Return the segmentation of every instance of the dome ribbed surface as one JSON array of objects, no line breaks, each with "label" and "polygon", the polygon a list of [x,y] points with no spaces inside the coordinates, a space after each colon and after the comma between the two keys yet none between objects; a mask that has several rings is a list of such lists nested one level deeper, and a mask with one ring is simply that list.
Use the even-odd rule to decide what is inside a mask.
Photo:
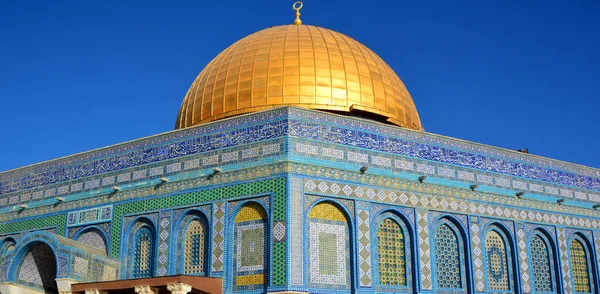
[{"label": "dome ribbed surface", "polygon": [[412,98],[403,83],[393,70],[381,58],[368,48],[355,40],[338,32],[314,26],[302,25],[284,25],[261,30],[238,41],[223,51],[209,63],[197,77],[186,94],[177,118],[176,129],[183,128],[237,115],[289,105],[315,109],[343,112],[359,111],[376,114],[391,123],[411,129],[422,130],[420,120]]}]

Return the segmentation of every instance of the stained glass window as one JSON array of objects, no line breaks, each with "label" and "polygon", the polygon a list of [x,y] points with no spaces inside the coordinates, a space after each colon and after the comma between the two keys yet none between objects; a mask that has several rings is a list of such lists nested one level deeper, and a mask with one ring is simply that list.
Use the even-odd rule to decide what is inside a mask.
[{"label": "stained glass window", "polygon": [[583,244],[579,240],[575,239],[571,242],[570,249],[570,256],[572,275],[573,276],[575,292],[584,293],[591,293],[590,281],[589,272],[588,261],[586,251]]},{"label": "stained glass window", "polygon": [[133,274],[133,278],[140,278],[151,277],[153,274],[153,254],[154,246],[153,235],[148,227],[144,226],[139,229],[136,233],[134,239],[134,253]]},{"label": "stained glass window", "polygon": [[441,224],[435,233],[435,254],[436,262],[437,282],[438,288],[445,289],[449,289],[462,288],[462,282],[461,273],[462,267],[460,259],[459,242],[458,238],[454,230],[447,224]]},{"label": "stained glass window", "polygon": [[184,271],[185,274],[204,273],[206,236],[204,224],[199,219],[194,219],[189,224],[186,230],[185,236]]},{"label": "stained glass window", "polygon": [[537,292],[553,292],[552,273],[550,258],[551,258],[547,242],[537,233],[532,236],[530,243],[530,257],[534,290]]},{"label": "stained glass window", "polygon": [[406,273],[405,240],[403,231],[396,221],[389,218],[387,218],[381,222],[377,235],[378,239],[378,259],[380,284],[390,286],[407,286]]},{"label": "stained glass window", "polygon": [[506,244],[503,238],[497,231],[491,230],[487,234],[485,238],[485,248],[487,267],[489,290],[510,290],[509,277],[509,266],[507,256]]}]

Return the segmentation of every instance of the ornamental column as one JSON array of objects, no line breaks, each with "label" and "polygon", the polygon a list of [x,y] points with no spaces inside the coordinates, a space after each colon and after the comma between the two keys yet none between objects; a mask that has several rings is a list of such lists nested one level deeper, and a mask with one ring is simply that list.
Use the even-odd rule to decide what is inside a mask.
[{"label": "ornamental column", "polygon": [[158,294],[159,290],[158,288],[147,286],[143,285],[145,286],[135,286],[134,291],[138,294]]},{"label": "ornamental column", "polygon": [[192,289],[191,285],[179,282],[180,283],[168,284],[167,287],[167,291],[168,289],[171,293],[172,294],[185,294],[190,293]]}]

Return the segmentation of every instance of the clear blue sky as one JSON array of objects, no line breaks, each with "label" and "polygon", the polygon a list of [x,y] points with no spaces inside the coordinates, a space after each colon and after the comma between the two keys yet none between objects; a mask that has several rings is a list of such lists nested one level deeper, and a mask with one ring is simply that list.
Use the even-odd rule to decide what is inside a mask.
[{"label": "clear blue sky", "polygon": [[[306,0],[301,16],[305,23],[333,29],[349,35],[371,48],[392,66],[407,86],[415,101],[426,131],[510,149],[527,148],[534,154],[600,168],[599,138],[600,90],[600,1],[536,1],[530,0],[482,1],[326,1]],[[0,0],[0,172],[5,170],[168,131],[173,128],[180,104],[193,79],[215,55],[235,41],[251,33],[270,26],[293,23],[292,1],[132,1],[111,0],[99,1],[54,1]]]}]

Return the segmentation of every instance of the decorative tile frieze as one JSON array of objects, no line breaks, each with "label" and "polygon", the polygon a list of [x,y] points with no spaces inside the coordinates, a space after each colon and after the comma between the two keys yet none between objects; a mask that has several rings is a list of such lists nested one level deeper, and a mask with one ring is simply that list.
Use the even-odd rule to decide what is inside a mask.
[{"label": "decorative tile frieze", "polygon": [[[0,174],[0,194],[2,194],[85,177],[198,153],[272,139],[288,135],[318,141],[362,148],[486,171],[568,186],[600,191],[600,170],[555,161],[550,159],[538,158],[505,150],[438,136],[421,132],[416,132],[357,119],[310,111],[289,107],[254,114],[225,121],[156,136],[146,139],[115,146]],[[319,150],[307,148],[315,155]],[[261,127],[253,127],[259,123]]]},{"label": "decorative tile frieze", "polygon": [[[434,191],[423,191],[426,195],[413,194],[409,196],[405,193],[415,193],[407,191],[403,193],[397,190],[380,189],[375,187],[361,186],[353,184],[336,183],[314,179],[306,179],[304,185],[306,193],[315,193],[357,198],[367,200],[375,200],[400,205],[409,205],[431,209],[446,210],[450,208],[456,213],[471,214],[479,214],[490,217],[510,217],[521,220],[549,223],[559,225],[576,225],[588,228],[597,228],[600,223],[597,218],[562,215],[558,216],[550,211],[564,208],[556,205],[546,207],[538,206],[542,202],[532,201],[530,208],[523,208],[529,200],[501,197],[503,205],[491,203],[492,198],[488,196],[481,202],[473,202],[477,197],[472,193],[465,199],[448,199]],[[576,209],[570,207],[571,213],[575,213]],[[339,187],[334,190],[330,187]],[[509,207],[503,206],[508,203]]]}]

